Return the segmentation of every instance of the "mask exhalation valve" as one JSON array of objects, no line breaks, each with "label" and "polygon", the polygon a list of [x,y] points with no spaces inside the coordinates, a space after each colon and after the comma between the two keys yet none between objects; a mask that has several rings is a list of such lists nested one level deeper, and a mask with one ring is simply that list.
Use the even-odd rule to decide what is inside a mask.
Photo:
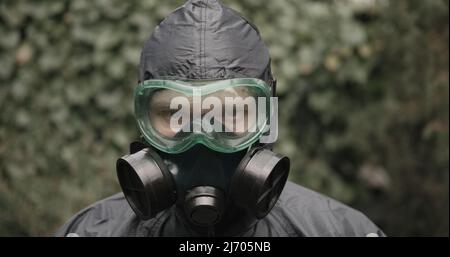
[{"label": "mask exhalation valve", "polygon": [[186,196],[185,201],[185,210],[188,217],[193,224],[200,226],[211,226],[217,223],[220,219],[223,213],[225,197],[223,192],[215,187],[209,186],[199,186],[192,188]]}]

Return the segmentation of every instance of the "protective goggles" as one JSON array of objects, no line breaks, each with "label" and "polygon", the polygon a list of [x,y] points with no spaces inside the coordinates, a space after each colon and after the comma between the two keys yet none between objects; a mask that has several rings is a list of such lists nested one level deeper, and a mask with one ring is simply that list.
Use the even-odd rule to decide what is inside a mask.
[{"label": "protective goggles", "polygon": [[244,149],[256,142],[267,129],[272,110],[270,98],[272,94],[271,87],[262,80],[253,78],[236,78],[227,80],[209,81],[153,80],[147,80],[140,83],[135,91],[135,113],[139,129],[146,141],[161,151],[168,153],[180,153],[199,143],[203,144],[213,150],[226,153],[236,152]]}]

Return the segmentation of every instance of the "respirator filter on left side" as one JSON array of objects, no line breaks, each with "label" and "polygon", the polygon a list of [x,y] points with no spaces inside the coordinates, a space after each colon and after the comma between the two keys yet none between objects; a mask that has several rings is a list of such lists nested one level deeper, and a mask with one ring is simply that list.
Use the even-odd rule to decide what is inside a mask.
[{"label": "respirator filter on left side", "polygon": [[146,220],[151,218],[161,211],[173,205],[176,200],[176,191],[175,184],[171,175],[166,166],[163,162],[159,155],[149,148],[145,148],[134,153],[122,157],[117,160],[116,169],[119,182],[126,199],[133,210],[141,219]]}]

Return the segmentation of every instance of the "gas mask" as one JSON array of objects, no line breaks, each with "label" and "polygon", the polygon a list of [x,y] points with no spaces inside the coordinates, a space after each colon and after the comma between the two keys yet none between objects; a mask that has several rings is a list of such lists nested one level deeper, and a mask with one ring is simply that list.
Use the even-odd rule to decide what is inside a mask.
[{"label": "gas mask", "polygon": [[153,218],[157,214],[175,204],[180,207],[191,224],[202,227],[211,227],[219,222],[230,206],[237,206],[259,220],[267,215],[275,204],[284,187],[288,177],[290,163],[287,157],[271,152],[271,144],[263,144],[259,142],[262,135],[267,132],[269,120],[273,112],[269,99],[273,95],[272,88],[263,81],[255,78],[236,78],[224,80],[210,81],[147,80],[140,83],[135,92],[135,115],[144,142],[131,143],[130,154],[118,159],[116,166],[119,183],[129,204],[139,218],[144,220]]}]

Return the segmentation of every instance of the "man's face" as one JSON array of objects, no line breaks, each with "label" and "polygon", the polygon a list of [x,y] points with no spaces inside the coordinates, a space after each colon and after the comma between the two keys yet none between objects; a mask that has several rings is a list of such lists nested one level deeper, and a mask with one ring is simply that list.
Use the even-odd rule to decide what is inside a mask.
[{"label": "man's face", "polygon": [[[219,133],[227,133],[227,137],[240,137],[256,124],[257,116],[257,110],[256,101],[250,93],[248,88],[240,87],[221,90],[200,98],[198,103],[194,96],[189,96],[173,90],[163,89],[156,91],[149,100],[148,109],[149,119],[158,133],[167,138],[174,138],[177,134],[183,130],[192,129],[191,122],[199,122],[218,123],[221,127],[216,127],[222,131],[215,131]],[[199,121],[192,120],[200,117]],[[183,118],[189,120],[182,120]]]}]

